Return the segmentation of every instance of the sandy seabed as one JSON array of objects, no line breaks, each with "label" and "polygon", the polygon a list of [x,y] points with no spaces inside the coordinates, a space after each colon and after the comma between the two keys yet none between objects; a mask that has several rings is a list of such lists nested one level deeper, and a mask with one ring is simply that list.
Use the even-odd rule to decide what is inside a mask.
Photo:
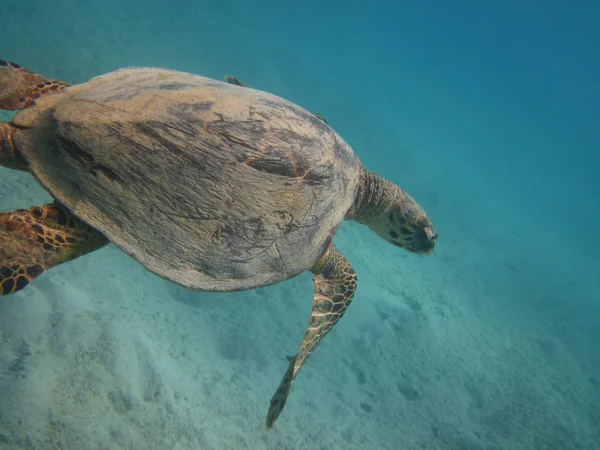
[{"label": "sandy seabed", "polygon": [[[506,185],[495,191],[494,180],[449,141],[452,131],[429,119],[434,108],[416,95],[414,104],[398,105],[377,89],[376,70],[353,54],[339,56],[344,69],[334,73],[323,50],[335,36],[308,31],[300,40],[297,33],[274,41],[267,28],[261,37],[250,7],[224,8],[216,4],[194,14],[152,3],[140,8],[110,0],[103,2],[9,2],[1,4],[0,56],[55,78],[80,81],[124,65],[158,65],[220,78],[228,74],[286,97],[322,114],[352,144],[368,167],[382,172],[413,194],[429,211],[441,236],[433,257],[418,257],[392,247],[359,224],[344,223],[335,241],[359,274],[359,287],[351,308],[302,369],[283,414],[270,433],[264,426],[269,401],[286,368],[285,355],[296,353],[310,314],[313,286],[309,273],[272,287],[232,294],[193,293],[153,276],[113,245],[45,273],[22,292],[0,299],[0,449],[241,449],[572,450],[597,450],[600,440],[599,286],[593,275],[599,259],[591,252],[579,255],[551,230],[540,230],[536,209],[511,209]],[[30,175],[0,168],[0,212],[47,203],[50,198]],[[422,122],[398,129],[397,115],[407,109]],[[280,32],[293,23],[269,21]]]}]

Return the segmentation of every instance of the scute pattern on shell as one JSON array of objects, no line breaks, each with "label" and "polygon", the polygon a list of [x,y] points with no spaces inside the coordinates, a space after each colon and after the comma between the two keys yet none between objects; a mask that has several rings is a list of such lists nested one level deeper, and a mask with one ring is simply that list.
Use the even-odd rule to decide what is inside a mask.
[{"label": "scute pattern on shell", "polygon": [[[36,177],[60,202],[156,274],[190,288],[221,291],[244,289],[276,283],[309,269],[320,259],[354,199],[359,181],[360,163],[342,138],[322,120],[298,106],[268,93],[166,69],[123,69],[66,89],[54,105],[43,101],[27,113],[36,130],[19,143]],[[48,141],[48,145],[35,145],[41,140]]]}]

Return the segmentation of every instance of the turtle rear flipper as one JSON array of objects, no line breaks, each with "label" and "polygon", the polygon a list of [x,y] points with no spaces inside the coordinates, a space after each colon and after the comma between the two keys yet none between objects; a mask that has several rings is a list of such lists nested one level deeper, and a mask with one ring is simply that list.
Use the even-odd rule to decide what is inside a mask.
[{"label": "turtle rear flipper", "polygon": [[26,108],[34,104],[35,100],[40,97],[48,94],[60,92],[70,84],[64,82],[52,80],[32,72],[14,63],[3,60],[0,60],[0,109],[7,110],[18,110]]},{"label": "turtle rear flipper", "polygon": [[313,308],[307,329],[297,355],[286,357],[289,363],[288,368],[277,390],[271,400],[267,415],[266,426],[270,430],[282,412],[296,377],[300,369],[322,340],[340,319],[350,305],[356,289],[357,279],[356,273],[350,264],[334,244],[331,244],[325,255],[321,259],[311,270],[314,274],[315,292],[313,299]]},{"label": "turtle rear flipper", "polygon": [[74,216],[58,203],[7,213],[0,213],[0,295],[6,295],[23,289],[32,280],[46,270],[60,264],[74,259],[106,245],[109,241],[100,233]]}]

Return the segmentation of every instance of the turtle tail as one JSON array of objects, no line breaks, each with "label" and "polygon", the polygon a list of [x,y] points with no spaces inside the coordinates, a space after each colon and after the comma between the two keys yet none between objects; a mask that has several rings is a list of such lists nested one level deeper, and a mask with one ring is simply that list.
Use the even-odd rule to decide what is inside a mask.
[{"label": "turtle tail", "polygon": [[0,109],[7,110],[20,110],[32,106],[37,98],[49,94],[61,92],[66,87],[70,85],[67,83],[53,80],[34,73],[14,63],[3,60],[0,60]]}]

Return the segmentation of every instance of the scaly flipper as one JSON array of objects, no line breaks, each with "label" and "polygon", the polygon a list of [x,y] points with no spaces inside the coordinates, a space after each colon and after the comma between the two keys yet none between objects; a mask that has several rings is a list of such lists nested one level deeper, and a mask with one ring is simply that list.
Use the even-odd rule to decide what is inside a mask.
[{"label": "scaly flipper", "polygon": [[56,202],[51,204],[26,210],[18,210],[13,213],[0,213],[0,295],[6,295],[21,290],[32,280],[46,270],[57,265],[74,259],[106,245],[108,241],[102,234],[78,219]]},{"label": "scaly flipper", "polygon": [[350,304],[355,293],[357,282],[357,276],[351,265],[332,243],[324,257],[310,270],[314,273],[315,293],[313,299],[313,310],[298,354],[293,357],[287,357],[289,364],[288,368],[276,392],[271,400],[267,416],[266,427],[270,429],[281,413],[284,407],[295,379],[300,369],[321,341],[339,320],[345,312]]},{"label": "scaly flipper", "polygon": [[0,109],[7,110],[18,110],[26,108],[33,105],[36,99],[44,95],[61,92],[64,88],[70,85],[64,82],[52,80],[32,72],[14,63],[3,60],[0,60]]},{"label": "scaly flipper", "polygon": [[[69,86],[68,83],[52,80],[32,72],[12,62],[0,60],[0,109],[7,110],[20,110],[34,105],[36,99],[42,96],[62,92],[65,87]],[[20,129],[13,124],[0,122],[0,166],[23,171],[28,171],[27,163],[14,145],[13,136]]]}]

